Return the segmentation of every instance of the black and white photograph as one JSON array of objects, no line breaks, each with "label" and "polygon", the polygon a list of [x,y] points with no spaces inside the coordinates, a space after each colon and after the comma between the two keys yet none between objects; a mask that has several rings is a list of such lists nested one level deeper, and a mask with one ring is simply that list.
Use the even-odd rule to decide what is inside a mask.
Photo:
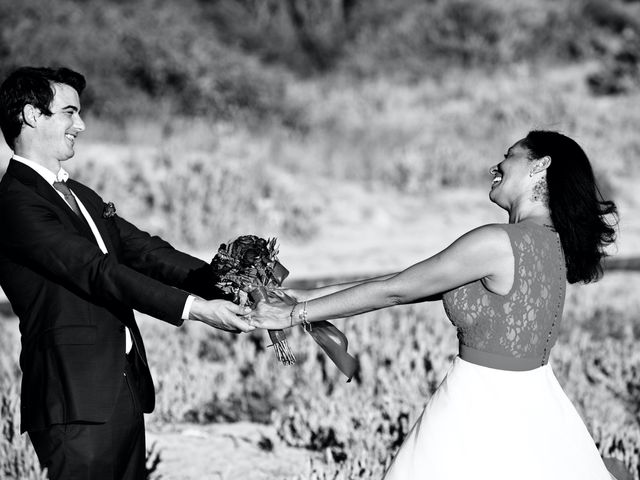
[{"label": "black and white photograph", "polygon": [[640,0],[0,0],[0,480],[640,480]]}]

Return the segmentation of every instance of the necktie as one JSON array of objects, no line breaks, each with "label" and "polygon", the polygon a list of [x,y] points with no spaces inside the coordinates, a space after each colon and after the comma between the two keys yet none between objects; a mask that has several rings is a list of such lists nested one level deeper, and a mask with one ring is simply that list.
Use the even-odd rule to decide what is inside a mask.
[{"label": "necktie", "polygon": [[75,198],[66,184],[66,182],[59,182],[57,181],[53,183],[53,187],[57,190],[62,193],[66,201],[76,215],[82,217],[79,207]]}]

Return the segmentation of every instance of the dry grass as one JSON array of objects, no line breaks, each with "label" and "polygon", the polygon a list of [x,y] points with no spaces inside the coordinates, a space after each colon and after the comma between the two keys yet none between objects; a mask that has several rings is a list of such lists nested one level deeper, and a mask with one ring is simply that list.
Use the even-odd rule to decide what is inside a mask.
[{"label": "dry grass", "polygon": [[371,189],[391,189],[416,196],[442,188],[477,186],[487,181],[488,167],[500,160],[507,148],[533,128],[558,129],[576,138],[591,157],[605,190],[619,195],[617,184],[640,176],[638,163],[640,116],[633,107],[640,94],[617,97],[591,97],[583,80],[596,66],[585,64],[553,69],[529,65],[513,66],[490,74],[472,70],[453,70],[437,79],[425,77],[410,84],[386,78],[356,80],[341,76],[290,81],[283,93],[286,103],[301,111],[300,131],[269,120],[258,127],[243,124],[170,117],[151,122],[133,121],[122,127],[89,118],[87,131],[78,143],[77,156],[68,163],[68,169],[115,203],[121,215],[187,249],[207,249],[240,233],[251,232],[305,241],[323,228],[316,219],[325,212],[331,192],[312,190],[314,176],[357,183]]},{"label": "dry grass", "polygon": [[[294,133],[272,123],[254,131],[242,126],[209,125],[200,121],[177,120],[173,128],[136,124],[124,131],[98,123],[68,168],[111,200],[125,217],[183,247],[214,250],[218,243],[241,233],[274,234],[299,249],[310,235],[328,228],[320,221],[359,207],[334,198],[340,188],[313,190],[316,175],[339,184],[356,183],[362,188],[389,190],[414,196],[448,187],[478,186],[488,166],[499,160],[505,149],[532,127],[557,128],[577,137],[591,155],[598,170],[607,178],[623,208],[622,234],[625,253],[637,253],[638,226],[632,221],[637,199],[630,186],[640,174],[635,159],[640,149],[637,138],[640,117],[633,105],[637,97],[591,99],[580,81],[589,69],[589,65],[546,72],[524,67],[489,75],[473,72],[398,86],[387,80],[370,80],[355,84],[337,78],[293,83],[286,93],[294,104],[307,102],[307,130]],[[274,423],[282,439],[292,446],[325,452],[326,462],[315,462],[305,479],[377,478],[442,376],[456,350],[455,334],[436,305],[392,309],[343,323],[363,368],[358,380],[348,385],[311,343],[298,332],[291,337],[300,363],[294,368],[276,368],[263,333],[234,338],[193,326],[178,330],[143,319],[144,333],[158,388],[158,405],[150,423],[159,425],[179,421],[212,422],[244,420]],[[564,331],[554,353],[556,372],[604,452],[621,456],[638,475],[640,366],[636,348],[639,335],[636,276],[609,276],[600,284],[570,291]],[[3,398],[10,413],[2,416],[4,432],[15,430],[17,414],[17,336],[15,320],[1,322]],[[20,437],[4,433],[3,464],[25,476],[34,473],[34,458]],[[462,204],[444,204],[437,214],[454,226]],[[354,218],[352,229],[368,224],[363,218]]]},{"label": "dry grass", "polygon": [[[305,334],[295,331],[290,338],[299,362],[293,369],[277,365],[270,349],[266,348],[267,336],[261,332],[233,337],[192,324],[179,330],[142,318],[142,326],[158,390],[158,403],[149,423],[158,426],[174,422],[224,422],[246,420],[273,424],[286,445],[324,453],[325,461],[314,461],[312,471],[298,478],[377,478],[401,443],[410,426],[443,377],[456,351],[455,333],[437,304],[396,308],[339,322],[351,340],[350,350],[360,359],[361,370],[357,378],[348,385]],[[561,383],[581,414],[603,453],[624,459],[637,475],[640,444],[640,357],[636,348],[640,333],[637,316],[639,300],[630,294],[640,288],[640,278],[632,274],[612,274],[599,285],[571,288],[568,297],[565,320],[559,341],[551,356],[554,369]],[[0,324],[3,338],[17,339],[16,321],[5,321]],[[13,457],[29,458],[29,452],[17,444],[4,444]],[[17,417],[15,384],[3,397],[11,402]],[[5,357],[11,376],[16,381],[16,367]],[[10,350],[16,355],[15,344]]]}]

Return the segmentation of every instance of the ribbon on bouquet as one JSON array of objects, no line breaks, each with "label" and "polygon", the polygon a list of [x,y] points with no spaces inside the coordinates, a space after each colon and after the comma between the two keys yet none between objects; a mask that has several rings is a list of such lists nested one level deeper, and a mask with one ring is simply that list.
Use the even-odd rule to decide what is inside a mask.
[{"label": "ribbon on bouquet", "polygon": [[[348,341],[345,335],[336,327],[328,321],[313,322],[312,328],[307,332],[322,349],[329,358],[347,378],[347,382],[350,382],[357,368],[357,360],[347,352]],[[269,330],[269,334],[280,360],[288,364],[295,363],[295,357],[286,345],[286,352],[279,352],[278,346],[286,337],[283,330]],[[271,296],[267,287],[261,286],[250,292],[251,299],[257,302],[258,300],[270,303]],[[273,268],[273,282],[280,286],[288,274],[288,270],[277,261]],[[295,305],[296,301],[287,295],[277,295],[278,299],[289,305]]]},{"label": "ribbon on bouquet", "polygon": [[347,378],[347,382],[350,382],[357,368],[357,360],[348,353],[347,354],[348,341],[345,335],[336,327],[328,321],[314,322],[312,330],[308,332],[314,340],[323,350],[332,361]]}]

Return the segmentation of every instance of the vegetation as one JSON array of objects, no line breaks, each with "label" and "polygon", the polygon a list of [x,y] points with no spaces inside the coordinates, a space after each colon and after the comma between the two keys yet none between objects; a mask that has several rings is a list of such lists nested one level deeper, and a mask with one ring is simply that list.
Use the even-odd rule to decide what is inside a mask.
[{"label": "vegetation", "polygon": [[276,119],[296,128],[305,127],[299,115],[300,106],[286,101],[286,84],[300,77],[309,78],[322,74],[344,74],[352,78],[389,77],[405,83],[425,76],[435,78],[456,67],[490,70],[524,62],[574,62],[611,57],[617,53],[624,38],[637,40],[640,29],[638,2],[597,0],[555,1],[520,0],[506,3],[495,0],[404,0],[386,1],[340,0],[324,1],[284,0],[187,0],[178,4],[164,0],[143,0],[130,4],[116,0],[62,0],[51,10],[41,0],[5,1],[0,2],[0,75],[26,60],[34,64],[66,64],[85,72],[90,80],[85,102],[91,113],[125,123],[128,115],[143,116],[178,113],[253,120]]},{"label": "vegetation", "polygon": [[[62,0],[51,10],[39,0],[0,1],[0,76],[21,64],[68,65],[86,74],[89,84],[82,100],[88,128],[82,135],[71,172],[115,202],[120,214],[182,246],[201,250],[240,233],[277,233],[303,241],[318,231],[326,192],[299,195],[301,178],[305,189],[311,176],[354,181],[368,188],[390,188],[415,195],[431,189],[476,185],[507,147],[533,127],[560,129],[579,138],[607,178],[613,168],[637,171],[637,119],[626,96],[637,97],[640,2],[616,0],[520,0],[512,2],[457,0],[333,0],[329,2],[293,0],[188,0],[179,4],[161,0],[143,0],[130,4],[115,0]],[[591,93],[620,94],[615,97],[591,97]]]},{"label": "vegetation", "polygon": [[[142,318],[142,326],[158,391],[158,403],[150,421],[159,425],[174,422],[224,422],[246,420],[274,424],[281,440],[289,445],[321,453],[325,461],[315,460],[311,474],[298,479],[378,479],[425,403],[441,381],[457,349],[455,333],[438,304],[425,304],[393,309],[351,319],[341,324],[351,340],[350,351],[358,357],[362,368],[352,383],[346,383],[338,371],[303,332],[295,330],[289,338],[299,360],[295,368],[277,365],[272,352],[267,348],[268,338],[263,331],[233,338],[195,325],[178,329]],[[604,454],[622,459],[638,478],[640,471],[640,356],[636,348],[640,335],[637,313],[640,306],[634,293],[639,286],[640,278],[626,274],[610,274],[599,284],[570,288],[560,339],[552,354],[554,371]],[[2,414],[3,430],[17,415],[17,366],[10,359],[5,358],[2,389],[4,401],[10,403],[13,416]],[[3,457],[5,472],[9,462],[21,462],[20,472],[33,463],[31,451],[5,437],[3,448],[11,454]],[[17,332],[15,319],[0,322],[2,344],[16,353]]]},{"label": "vegetation", "polygon": [[[577,139],[586,148],[607,191],[621,204],[621,231],[637,206],[625,187],[640,177],[640,113],[639,2],[635,0],[328,0],[188,0],[182,1],[61,0],[52,8],[41,0],[0,1],[0,77],[20,64],[68,65],[86,74],[89,86],[81,101],[88,126],[67,169],[115,203],[119,214],[180,247],[213,254],[218,244],[245,232],[281,238],[281,245],[301,244],[326,228],[326,216],[350,206],[337,196],[337,185],[416,196],[472,188],[486,181],[486,169],[531,128],[560,129]],[[301,331],[290,335],[299,363],[295,368],[276,368],[264,334],[231,337],[191,325],[180,330],[141,319],[158,390],[158,403],[151,423],[256,421],[275,425],[282,442],[317,453],[310,472],[296,480],[378,478],[443,375],[456,351],[455,333],[437,305],[419,305],[372,314],[342,323],[362,366],[359,376],[349,385]],[[604,453],[623,459],[639,480],[640,434],[640,371],[637,278],[608,274],[600,284],[570,289],[561,338],[552,355],[555,372]],[[6,311],[0,321],[0,478],[44,478],[25,437],[18,435],[19,337],[16,318]],[[151,450],[147,469],[152,477],[163,453]],[[633,229],[622,237],[623,252],[636,238]],[[454,206],[441,215],[454,217]]]}]

